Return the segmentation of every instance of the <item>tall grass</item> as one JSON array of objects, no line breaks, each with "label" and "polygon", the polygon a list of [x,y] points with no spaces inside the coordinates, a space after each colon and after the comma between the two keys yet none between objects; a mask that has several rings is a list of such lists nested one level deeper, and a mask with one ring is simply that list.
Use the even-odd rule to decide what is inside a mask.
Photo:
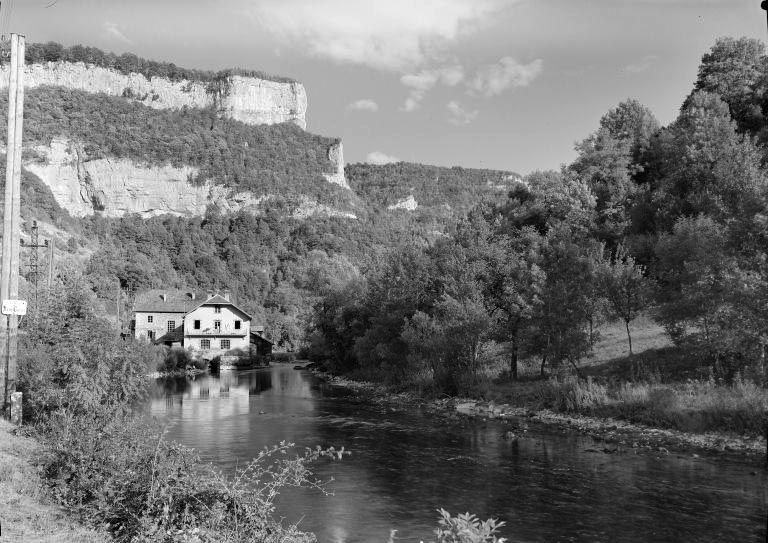
[{"label": "tall grass", "polygon": [[721,384],[713,380],[701,381],[689,381],[683,384],[671,385],[654,382],[626,382],[611,385],[601,384],[592,379],[580,380],[574,377],[554,378],[541,384],[538,399],[541,406],[562,412],[615,417],[639,423],[691,432],[721,431],[755,435],[761,434],[765,431],[768,409],[768,391],[753,382],[737,377],[732,384]]}]

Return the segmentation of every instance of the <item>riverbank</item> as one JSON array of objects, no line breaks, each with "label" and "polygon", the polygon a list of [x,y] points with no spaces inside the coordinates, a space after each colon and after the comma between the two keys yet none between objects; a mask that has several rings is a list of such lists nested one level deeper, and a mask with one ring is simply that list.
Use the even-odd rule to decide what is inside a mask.
[{"label": "riverbank", "polygon": [[189,378],[193,378],[201,374],[207,373],[208,369],[189,368],[187,369],[179,369],[170,371],[162,372],[158,371],[148,374],[147,373],[147,377],[154,379],[164,378],[185,377]]},{"label": "riverbank", "polygon": [[68,542],[97,543],[108,541],[110,537],[74,522],[70,513],[53,503],[47,493],[36,468],[30,463],[30,459],[39,449],[39,444],[31,438],[15,435],[13,426],[5,420],[0,419],[0,522],[2,530],[0,541],[15,542],[56,543]]},{"label": "riverbank", "polygon": [[696,457],[725,458],[764,467],[766,460],[766,438],[721,432],[693,433],[644,425],[610,417],[596,417],[578,414],[556,412],[548,409],[539,409],[529,405],[517,405],[465,398],[428,399],[411,392],[392,392],[382,385],[376,383],[357,381],[312,370],[314,373],[332,385],[348,388],[364,399],[380,403],[385,403],[395,409],[410,409],[421,408],[443,417],[467,417],[499,421],[509,428],[505,433],[505,439],[515,439],[521,437],[538,426],[565,433],[577,433],[591,437],[599,444],[593,451],[606,454],[646,454],[662,456],[673,454]]}]

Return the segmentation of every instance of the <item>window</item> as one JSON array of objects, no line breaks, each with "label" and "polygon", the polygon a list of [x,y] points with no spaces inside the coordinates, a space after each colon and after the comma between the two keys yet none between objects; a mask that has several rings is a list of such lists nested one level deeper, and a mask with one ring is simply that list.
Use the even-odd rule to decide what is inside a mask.
[{"label": "window", "polygon": [[201,321],[199,320],[194,320],[194,329],[199,330],[201,327]]},{"label": "window", "polygon": [[155,339],[155,332],[151,330],[148,330],[147,333],[147,339],[151,341]]},{"label": "window", "polygon": [[214,307],[214,312],[217,313],[221,313],[221,306],[218,306],[218,305]]},{"label": "window", "polygon": [[237,330],[241,329],[241,321],[239,320],[235,320],[234,324],[234,328]]},{"label": "window", "polygon": [[210,340],[208,339],[201,339],[200,344],[201,349],[210,349]]},{"label": "window", "polygon": [[169,320],[167,324],[167,331],[169,332],[173,332],[175,329],[176,328],[174,320]]},{"label": "window", "polygon": [[225,350],[229,350],[230,348],[230,340],[228,339],[223,339],[221,340],[220,341],[220,345],[221,349]]},{"label": "window", "polygon": [[219,320],[215,320],[214,323],[214,328],[216,331],[220,331],[221,329],[221,321]]},{"label": "window", "polygon": [[147,323],[153,323],[153,317],[152,315],[148,315],[147,318]]}]

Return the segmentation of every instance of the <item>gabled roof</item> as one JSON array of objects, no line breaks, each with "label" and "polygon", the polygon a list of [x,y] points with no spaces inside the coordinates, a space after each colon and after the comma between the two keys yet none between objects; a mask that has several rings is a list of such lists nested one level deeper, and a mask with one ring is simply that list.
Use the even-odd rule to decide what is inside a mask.
[{"label": "gabled roof", "polygon": [[158,344],[169,342],[182,342],[184,337],[183,330],[183,325],[181,325],[176,327],[173,331],[167,333],[155,339],[153,343]]},{"label": "gabled roof", "polygon": [[199,304],[198,307],[204,305],[234,305],[233,303],[222,296],[217,294],[210,298],[211,299],[206,299],[204,302]]},{"label": "gabled roof", "polygon": [[199,303],[187,312],[191,312],[203,306],[210,305],[227,305],[232,307],[242,314],[248,318],[248,320],[252,320],[252,316],[232,302],[220,295],[217,294]]},{"label": "gabled roof", "polygon": [[[134,302],[134,312],[149,312],[186,313],[190,310],[200,305],[201,300],[205,300],[208,296],[206,292],[197,292],[189,290],[171,289],[153,289],[136,294]],[[162,298],[165,294],[165,300]]]},{"label": "gabled roof", "polygon": [[274,342],[273,342],[268,339],[263,335],[260,333],[255,331],[251,331],[250,334],[253,337],[258,338],[274,346]]}]

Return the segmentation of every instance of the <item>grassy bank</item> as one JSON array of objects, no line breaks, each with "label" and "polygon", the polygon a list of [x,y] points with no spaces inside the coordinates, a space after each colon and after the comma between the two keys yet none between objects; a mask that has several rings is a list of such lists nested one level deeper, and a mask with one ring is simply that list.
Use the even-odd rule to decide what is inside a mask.
[{"label": "grassy bank", "polygon": [[468,415],[512,420],[517,417],[569,431],[578,431],[604,441],[654,450],[723,454],[752,461],[765,455],[765,427],[768,408],[768,391],[748,378],[737,374],[728,379],[721,378],[727,369],[708,363],[706,354],[695,349],[672,346],[663,329],[646,318],[642,318],[633,324],[633,342],[637,354],[629,355],[625,329],[622,324],[605,324],[599,330],[600,338],[590,356],[580,362],[581,378],[575,375],[571,368],[547,368],[548,376],[541,378],[539,361],[531,360],[521,362],[520,379],[509,379],[508,362],[503,349],[499,349],[496,359],[479,374],[471,393],[464,398],[449,398],[436,394],[424,377],[405,385],[391,387],[334,377],[330,378],[334,383],[352,388],[364,396],[398,405],[427,405],[444,414],[449,414],[456,410]]},{"label": "grassy bank", "polygon": [[532,360],[524,365],[523,377],[518,381],[507,380],[498,366],[489,370],[480,389],[482,398],[519,407],[602,418],[613,418],[654,427],[695,433],[716,432],[753,436],[764,435],[768,405],[768,391],[749,378],[720,367],[699,348],[672,346],[661,328],[648,319],[640,319],[634,326],[633,342],[638,352],[630,356],[623,324],[606,324],[600,330],[600,337],[591,355],[580,364],[581,377],[577,377],[568,368],[542,379]]},{"label": "grassy bank", "polygon": [[30,438],[18,436],[11,433],[13,428],[7,421],[0,419],[0,521],[2,525],[2,540],[10,542],[64,543],[68,542],[93,543],[106,541],[110,538],[104,533],[77,523],[76,518],[72,513],[55,504],[36,467],[30,463],[30,458],[40,452],[40,445]]}]

